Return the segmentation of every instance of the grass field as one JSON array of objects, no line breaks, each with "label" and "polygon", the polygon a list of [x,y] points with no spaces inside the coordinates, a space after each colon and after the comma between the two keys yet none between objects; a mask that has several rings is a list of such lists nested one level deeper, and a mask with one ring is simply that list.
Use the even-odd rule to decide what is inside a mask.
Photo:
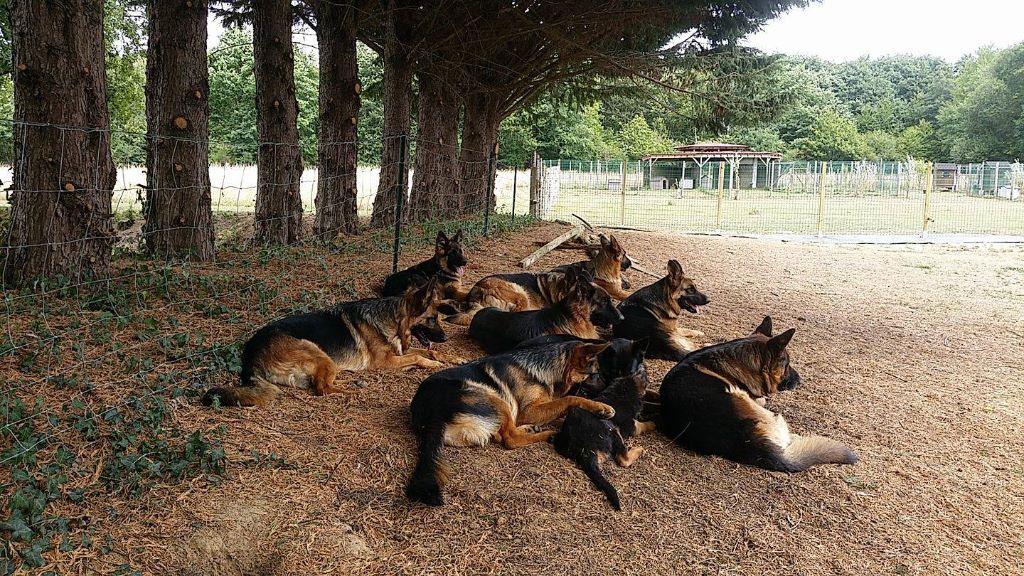
[{"label": "grass field", "polygon": [[[641,229],[692,232],[759,233],[793,233],[804,234],[818,232],[819,195],[758,190],[739,190],[735,197],[727,193],[721,202],[721,218],[719,222],[717,192],[697,190],[627,191],[624,199],[620,192],[562,186],[548,218],[568,218],[573,212],[596,225],[622,226]],[[888,196],[858,196],[826,192],[821,230],[825,234],[916,234],[923,230],[925,205],[923,193],[914,193],[908,198]],[[1024,202],[993,198],[973,197],[950,192],[934,192],[930,196],[928,232],[933,233],[1024,234]]]},{"label": "grass field", "polygon": [[[495,446],[445,450],[452,469],[443,509],[410,506],[402,492],[416,452],[408,421],[408,404],[426,370],[359,372],[339,377],[346,392],[318,398],[291,388],[269,408],[211,410],[196,402],[204,389],[237,380],[239,344],[258,326],[282,314],[372,294],[390,268],[386,236],[273,251],[224,247],[214,263],[170,264],[129,255],[117,258],[118,278],[95,286],[3,293],[6,326],[0,349],[0,411],[3,416],[0,475],[1,567],[14,551],[36,568],[21,573],[206,575],[377,574],[747,574],[931,576],[937,574],[1018,575],[1024,548],[1024,447],[1018,437],[1024,423],[1020,350],[1024,343],[1024,253],[1020,246],[846,246],[616,231],[632,258],[655,271],[676,257],[712,302],[683,325],[707,333],[706,344],[746,334],[768,313],[779,328],[798,328],[789,352],[804,386],[770,398],[768,407],[784,415],[794,432],[824,434],[851,446],[862,459],[854,467],[823,466],[801,474],[773,473],[687,452],[655,432],[635,440],[646,452],[632,468],[605,467],[623,498],[624,512],[613,512],[582,473],[544,444],[511,451]],[[515,262],[566,228],[548,223],[525,230],[470,237],[468,280],[516,269]],[[451,338],[440,349],[472,358],[480,354],[460,327],[446,326]],[[403,267],[429,255],[429,230],[409,237]],[[651,381],[656,386],[672,364],[650,360]],[[577,253],[555,251],[538,268],[569,262]],[[635,287],[653,280],[632,270],[626,273]]]}]

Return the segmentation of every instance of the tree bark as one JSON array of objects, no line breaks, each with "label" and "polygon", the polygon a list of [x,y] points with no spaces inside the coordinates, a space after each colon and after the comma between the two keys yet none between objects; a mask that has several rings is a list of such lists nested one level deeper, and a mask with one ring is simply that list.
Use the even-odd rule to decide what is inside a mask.
[{"label": "tree bark", "polygon": [[11,201],[11,226],[4,257],[4,280],[19,286],[29,286],[38,277],[61,275],[74,282],[87,278],[103,277],[109,273],[114,235],[110,201],[117,174],[110,153],[109,120],[106,103],[102,0],[70,0],[62,3],[15,0],[10,8],[13,28],[14,132],[15,155]]},{"label": "tree bark", "polygon": [[262,0],[253,4],[254,73],[256,84],[256,101],[259,147],[257,160],[258,173],[255,221],[255,241],[266,244],[293,244],[301,239],[303,209],[300,188],[303,166],[297,129],[298,107],[295,91],[291,0]]},{"label": "tree bark", "polygon": [[208,133],[207,0],[193,0],[178,2],[150,0],[148,7],[149,29],[147,61],[146,107],[148,140],[147,155],[147,187],[143,233],[147,251],[157,257],[187,256],[197,260],[210,260],[215,256],[208,157]]},{"label": "tree bark", "polygon": [[417,126],[418,132],[413,182],[410,198],[410,218],[417,221],[454,217],[464,213],[466,203],[461,195],[457,170],[458,150],[457,138],[459,123],[460,100],[454,89],[447,84],[437,68],[433,67],[421,72],[418,76],[419,93]]},{"label": "tree bark", "polygon": [[359,230],[357,210],[357,125],[361,87],[359,82],[356,47],[357,11],[352,5],[341,5],[335,0],[317,0],[314,5],[316,12],[320,78],[319,100],[318,187],[315,203],[316,213],[314,228],[316,236],[322,240],[333,240],[340,233],[357,234]]},{"label": "tree bark", "polygon": [[[384,69],[383,74],[384,96],[384,123],[382,137],[381,171],[378,188],[373,207],[372,225],[383,226],[393,224],[398,190],[404,195],[408,190],[408,160],[399,174],[399,159],[402,153],[400,134],[409,134],[411,121],[411,108],[413,67],[409,51],[409,35],[403,19],[392,3],[389,8],[384,50]],[[405,139],[404,157],[409,160],[408,139]]]},{"label": "tree bark", "polygon": [[471,213],[477,210],[494,207],[493,189],[490,185],[495,173],[489,170],[489,158],[496,145],[500,120],[499,114],[500,98],[494,95],[482,93],[469,94],[464,101],[464,117],[459,162],[461,191],[466,200],[466,211]]}]

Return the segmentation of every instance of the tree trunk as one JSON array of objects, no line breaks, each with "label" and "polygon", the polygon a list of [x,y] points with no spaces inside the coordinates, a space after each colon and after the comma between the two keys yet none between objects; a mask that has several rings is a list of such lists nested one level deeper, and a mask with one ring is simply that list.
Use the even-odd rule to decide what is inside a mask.
[{"label": "tree trunk", "polygon": [[300,187],[303,165],[297,130],[298,105],[295,92],[291,0],[263,0],[254,3],[253,19],[254,67],[256,86],[256,101],[259,148],[255,225],[255,238],[258,243],[291,244],[300,241],[303,215]]},{"label": "tree trunk", "polygon": [[407,160],[400,175],[398,169],[402,143],[400,134],[409,134],[411,119],[411,87],[413,68],[408,49],[408,34],[403,24],[403,20],[392,4],[389,11],[384,50],[384,69],[383,73],[384,95],[384,123],[382,137],[381,169],[378,188],[373,207],[372,223],[380,227],[394,223],[394,212],[397,199],[396,192],[400,190],[404,196],[408,192],[408,138],[405,142],[404,156]]},{"label": "tree trunk", "polygon": [[357,10],[350,5],[340,5],[334,0],[322,0],[315,3],[319,52],[320,87],[319,96],[318,188],[316,198],[315,235],[322,240],[333,240],[340,233],[357,234],[359,229],[357,210],[357,124],[361,87],[359,80],[356,48]]},{"label": "tree trunk", "polygon": [[460,103],[458,96],[452,88],[446,84],[439,69],[433,68],[419,74],[418,129],[417,146],[413,182],[410,198],[410,217],[417,221],[454,217],[463,213],[466,205],[460,191],[457,169],[458,149],[457,140]]},{"label": "tree trunk", "polygon": [[[500,121],[498,111],[500,102],[498,97],[485,94],[472,94],[466,97],[461,146],[459,161],[461,190],[466,202],[466,211],[470,213],[494,206],[493,190],[490,185],[494,175],[493,171],[489,172],[489,158],[496,145]],[[488,198],[488,190],[492,192]]]},{"label": "tree trunk", "polygon": [[103,277],[109,273],[114,236],[111,209],[111,193],[117,176],[111,156],[106,93],[103,32],[103,2],[99,0],[70,0],[62,3],[15,0],[10,10],[13,27],[14,131],[15,156],[11,200],[11,225],[4,257],[4,280],[16,285],[29,286],[35,278],[60,274],[75,283],[84,278]]},{"label": "tree trunk", "polygon": [[148,140],[147,155],[147,187],[143,233],[147,251],[157,257],[186,256],[198,260],[211,260],[214,255],[214,233],[212,219],[208,153],[208,134],[207,0],[192,0],[185,2],[150,0],[148,7],[149,29],[147,60],[146,106]]}]

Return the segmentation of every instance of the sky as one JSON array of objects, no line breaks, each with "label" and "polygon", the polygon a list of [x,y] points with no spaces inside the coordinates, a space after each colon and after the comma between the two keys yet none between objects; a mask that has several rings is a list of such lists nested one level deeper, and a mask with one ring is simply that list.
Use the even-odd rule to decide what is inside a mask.
[{"label": "sky", "polygon": [[804,9],[795,9],[768,23],[762,31],[748,38],[744,43],[767,52],[818,56],[826,60],[843,61],[866,55],[874,57],[895,54],[928,55],[937,56],[951,62],[988,44],[1001,48],[1024,41],[1024,0],[973,0],[969,2],[956,2],[949,0],[823,0]]}]

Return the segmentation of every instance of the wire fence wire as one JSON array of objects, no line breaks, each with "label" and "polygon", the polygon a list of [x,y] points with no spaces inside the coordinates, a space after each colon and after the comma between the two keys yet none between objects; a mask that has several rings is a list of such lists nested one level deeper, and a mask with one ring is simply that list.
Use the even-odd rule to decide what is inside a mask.
[{"label": "wire fence wire", "polygon": [[[497,169],[497,150],[468,150],[457,145],[425,144],[414,134],[395,136],[417,151],[404,162],[410,174],[400,200],[377,208],[401,215],[402,227],[369,227],[381,172],[400,173],[399,163],[328,172],[312,165],[280,182],[259,182],[257,166],[209,165],[209,206],[217,250],[212,261],[199,261],[186,254],[174,259],[147,256],[145,235],[170,230],[200,230],[191,217],[204,206],[180,206],[181,216],[170,229],[149,230],[144,227],[147,197],[158,193],[174,195],[194,192],[195,185],[175,182],[155,187],[142,166],[116,165],[116,182],[100,170],[85,176],[56,158],[59,168],[52,189],[21,189],[14,185],[0,197],[0,257],[27,245],[12,245],[12,202],[33,202],[33,194],[68,195],[110,190],[110,219],[114,228],[113,261],[107,274],[52,275],[21,287],[0,278],[0,421],[0,498],[8,500],[66,448],[77,454],[94,449],[117,457],[101,459],[109,466],[158,468],[144,445],[113,447],[109,428],[124,418],[145,418],[143,406],[197,395],[210,386],[233,384],[239,361],[239,346],[256,327],[294,313],[328,307],[340,301],[369,296],[364,271],[394,258],[400,268],[416,263],[401,251],[409,242],[427,243],[435,231],[471,226],[470,234],[488,233],[492,214],[523,215],[529,211],[529,172]],[[257,243],[252,233],[260,222],[293,217],[286,213],[256,220],[257,195],[261,185],[295,189],[301,198],[305,232],[297,245],[286,249]],[[318,210],[342,208],[352,197],[363,229],[359,239],[324,242],[316,240],[311,229]],[[96,131],[91,128],[20,123],[8,120],[15,132],[60,143],[69,132]],[[416,191],[416,166],[432,170],[429,183],[446,191],[443,196],[431,197],[432,189]],[[341,200],[333,205],[315,202],[317,194],[332,186],[341,187]],[[274,151],[273,161],[293,153],[294,143],[261,143]],[[45,243],[82,243],[105,237],[86,228],[81,236]],[[159,136],[119,132],[118,138],[136,138],[150,146]],[[15,182],[10,166],[1,168],[0,181]],[[416,219],[413,210],[417,206],[436,216]],[[74,173],[74,191],[66,190],[60,183]],[[18,171],[35,170],[23,154]],[[355,141],[328,143],[343,148],[358,146]],[[30,528],[48,521],[42,516],[27,522]],[[179,151],[191,140],[175,138]],[[297,270],[309,281],[295,280]],[[9,517],[0,510],[0,523]]]},{"label": "wire fence wire", "polygon": [[1024,235],[1024,201],[1020,198],[1024,179],[1024,165],[1019,162],[988,162],[972,164],[860,161],[806,161],[784,162],[759,159],[711,160],[700,161],[542,160],[538,162],[540,189],[536,202],[536,215],[543,219],[564,219],[575,213],[596,225],[703,233],[855,235],[912,235],[951,233],[993,235]]}]

